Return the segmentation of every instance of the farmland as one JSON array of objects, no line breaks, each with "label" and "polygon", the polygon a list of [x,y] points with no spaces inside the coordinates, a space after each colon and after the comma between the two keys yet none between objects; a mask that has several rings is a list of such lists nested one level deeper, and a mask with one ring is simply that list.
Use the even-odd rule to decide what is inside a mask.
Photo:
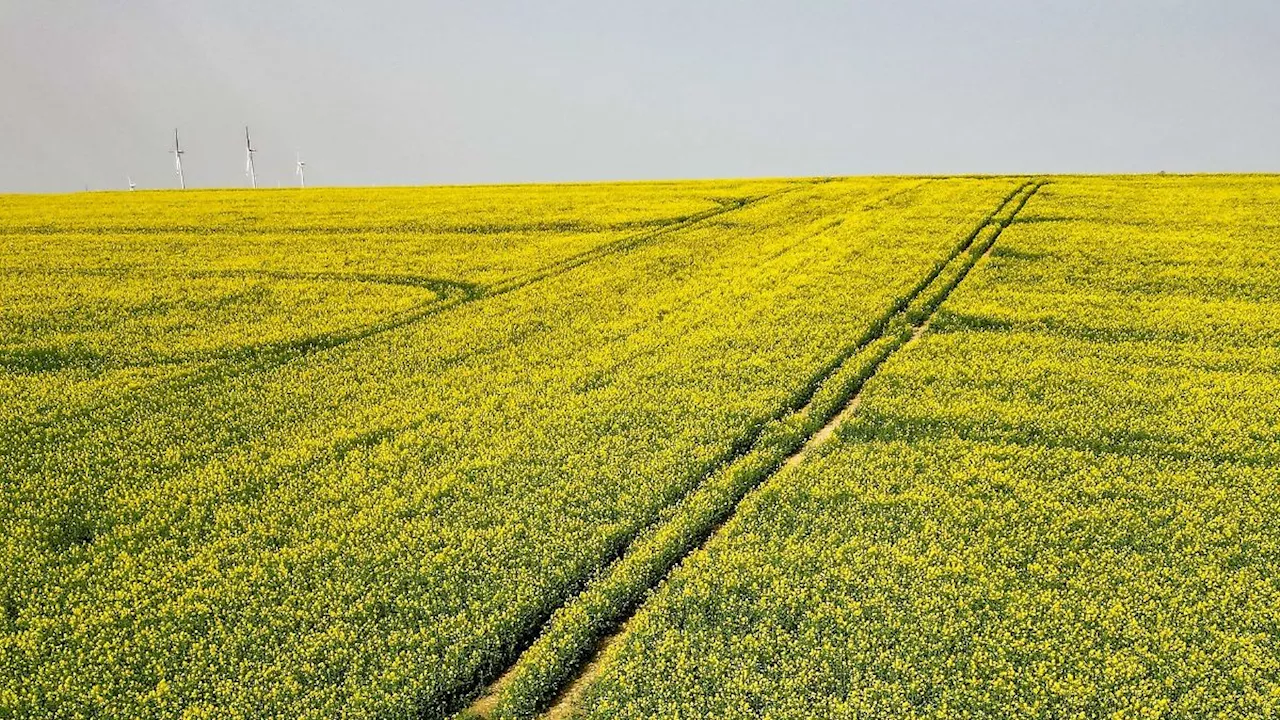
[{"label": "farmland", "polygon": [[1266,716],[1280,708],[1280,499],[1280,183],[1271,177],[864,178],[403,189],[124,193],[0,198],[0,717],[446,717],[457,712],[522,718],[555,705],[591,717],[731,717]]}]

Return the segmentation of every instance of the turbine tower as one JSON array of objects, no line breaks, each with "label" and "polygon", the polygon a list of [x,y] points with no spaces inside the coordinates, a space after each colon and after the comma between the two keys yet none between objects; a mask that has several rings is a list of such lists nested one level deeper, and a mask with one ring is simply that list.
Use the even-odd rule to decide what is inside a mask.
[{"label": "turbine tower", "polygon": [[175,127],[174,136],[174,149],[168,152],[173,154],[175,158],[175,170],[179,180],[181,189],[185,189],[185,180],[181,161],[181,157],[185,152],[180,148],[178,131]]},{"label": "turbine tower", "polygon": [[297,156],[296,169],[295,173],[299,179],[299,186],[305,189],[305,162],[300,159],[300,152]]},{"label": "turbine tower", "polygon": [[133,192],[136,188],[136,185],[130,176],[127,175],[128,189]]},{"label": "turbine tower", "polygon": [[256,175],[253,158],[256,151],[252,145],[248,126],[245,127],[246,143],[246,173],[249,177],[251,181],[251,186],[256,189]]}]

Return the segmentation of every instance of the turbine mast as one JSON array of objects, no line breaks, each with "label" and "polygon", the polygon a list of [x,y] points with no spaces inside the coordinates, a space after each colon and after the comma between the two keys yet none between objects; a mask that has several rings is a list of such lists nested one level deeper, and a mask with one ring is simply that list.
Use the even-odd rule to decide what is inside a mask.
[{"label": "turbine mast", "polygon": [[174,149],[168,152],[173,153],[175,160],[175,170],[179,180],[181,189],[185,189],[185,180],[182,167],[181,158],[184,153],[180,146],[178,132],[175,127],[174,134]]},{"label": "turbine mast", "polygon": [[300,159],[300,152],[297,156],[296,169],[295,173],[299,179],[299,185],[301,188],[305,188],[305,162]]},{"label": "turbine mast", "polygon": [[246,173],[250,178],[252,188],[257,188],[256,179],[256,174],[254,164],[254,155],[256,151],[252,145],[248,126],[245,127],[246,145]]}]

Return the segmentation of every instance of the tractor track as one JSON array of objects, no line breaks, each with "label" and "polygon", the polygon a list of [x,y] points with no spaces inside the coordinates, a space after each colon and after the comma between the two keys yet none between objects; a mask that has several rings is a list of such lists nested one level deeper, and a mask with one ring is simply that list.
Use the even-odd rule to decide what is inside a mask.
[{"label": "tractor track", "polygon": [[[458,704],[465,717],[491,717],[501,709],[509,715],[530,716],[551,701],[546,717],[567,717],[577,699],[603,665],[603,652],[614,643],[643,600],[685,558],[702,547],[734,513],[743,499],[785,467],[796,465],[833,435],[837,426],[861,405],[862,388],[888,358],[921,336],[938,307],[991,247],[1042,184],[1029,180],[1014,190],[953,250],[949,257],[921,280],[910,293],[873,324],[872,329],[813,378],[807,388],[770,420],[820,415],[821,425],[791,440],[789,451],[773,460],[762,474],[707,501],[714,509],[689,522],[690,528],[671,531],[672,538],[663,538],[663,530],[678,523],[680,508],[697,506],[698,494],[708,491],[709,478],[749,459],[761,445],[768,423],[737,440],[696,485],[666,509],[676,508],[674,515],[664,513],[656,524],[627,541],[602,567],[602,573],[583,590],[547,615],[533,640],[520,643],[524,649],[490,686],[469,693],[476,698],[470,705]],[[557,635],[557,619],[575,605],[605,610],[585,623],[596,631],[576,634],[570,629]],[[524,677],[538,676],[532,686],[555,689],[553,693],[541,692],[518,708],[502,707],[509,687]],[[837,405],[818,408],[815,398],[825,385],[850,383]],[[564,663],[539,666],[536,658],[522,665],[541,646]],[[861,354],[869,355],[852,381],[838,377],[852,368]],[[637,575],[649,577],[651,581],[619,587]],[[623,597],[624,601],[610,605],[595,596]],[[643,548],[645,541],[658,547]]]}]

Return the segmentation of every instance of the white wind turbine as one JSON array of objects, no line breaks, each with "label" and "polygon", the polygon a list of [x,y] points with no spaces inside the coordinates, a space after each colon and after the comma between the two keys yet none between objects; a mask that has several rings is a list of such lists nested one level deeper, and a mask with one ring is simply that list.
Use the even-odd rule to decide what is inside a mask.
[{"label": "white wind turbine", "polygon": [[184,153],[179,144],[178,130],[175,127],[174,136],[174,149],[168,152],[173,153],[175,160],[175,170],[180,182],[180,187],[185,190],[185,180],[181,161],[181,157]]},{"label": "white wind turbine", "polygon": [[254,155],[256,151],[252,145],[248,126],[245,127],[246,145],[246,173],[249,177],[251,181],[251,186],[256,189],[256,174],[254,164]]},{"label": "white wind turbine", "polygon": [[297,155],[296,168],[295,173],[299,179],[299,186],[305,189],[305,162],[301,160],[299,152]]},{"label": "white wind turbine", "polygon": [[132,180],[131,176],[127,175],[128,189],[133,192],[136,188],[136,183]]}]

